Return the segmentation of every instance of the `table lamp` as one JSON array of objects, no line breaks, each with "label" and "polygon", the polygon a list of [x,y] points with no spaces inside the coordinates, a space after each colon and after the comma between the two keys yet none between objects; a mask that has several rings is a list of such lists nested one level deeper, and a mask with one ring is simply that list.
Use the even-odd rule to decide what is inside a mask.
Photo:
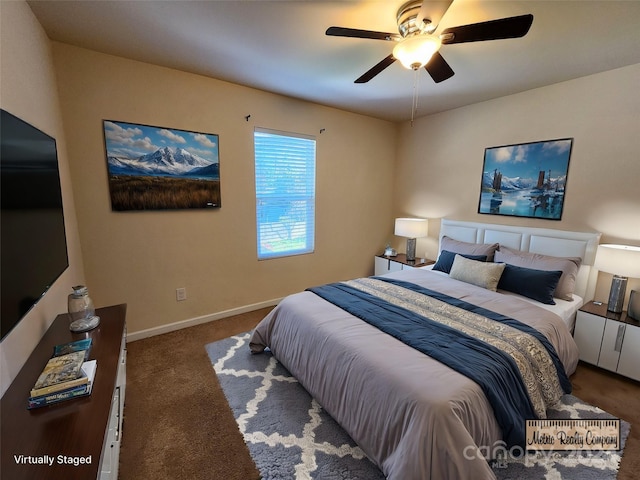
[{"label": "table lamp", "polygon": [[598,270],[613,274],[607,309],[612,312],[618,313],[622,311],[626,288],[629,277],[635,278],[640,277],[640,247],[614,244],[600,244],[598,248],[594,265]]},{"label": "table lamp", "polygon": [[416,238],[427,236],[428,230],[428,222],[426,219],[414,218],[397,218],[395,221],[395,227],[394,234],[397,236],[407,237],[406,257],[408,261],[414,261],[415,259]]}]

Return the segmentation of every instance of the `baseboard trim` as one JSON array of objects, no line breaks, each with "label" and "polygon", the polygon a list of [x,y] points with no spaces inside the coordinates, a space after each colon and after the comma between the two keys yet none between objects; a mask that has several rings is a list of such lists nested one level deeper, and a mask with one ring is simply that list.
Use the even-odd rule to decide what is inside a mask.
[{"label": "baseboard trim", "polygon": [[127,332],[126,342],[130,342],[166,333],[217,320],[249,312],[276,305],[283,299],[279,298],[227,310],[202,316],[176,322],[135,332]]}]

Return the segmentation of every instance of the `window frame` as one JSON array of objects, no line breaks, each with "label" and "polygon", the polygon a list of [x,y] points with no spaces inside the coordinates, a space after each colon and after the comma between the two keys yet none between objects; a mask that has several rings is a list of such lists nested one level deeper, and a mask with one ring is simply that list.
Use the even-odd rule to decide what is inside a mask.
[{"label": "window frame", "polygon": [[[254,143],[254,170],[256,238],[257,256],[258,260],[265,260],[315,253],[317,138],[312,135],[281,131],[255,126],[253,135]],[[298,175],[284,175],[280,177],[271,177],[271,181],[265,179],[260,170],[270,169],[293,169]],[[273,150],[260,151],[260,137],[264,140],[271,137],[273,142],[266,147]],[[270,240],[275,244],[282,241],[282,245],[269,250],[262,246]],[[282,212],[299,220],[283,220]],[[274,217],[278,220],[268,221],[264,217]],[[265,192],[265,188],[273,189],[272,193]],[[261,157],[270,153],[272,158]]]}]

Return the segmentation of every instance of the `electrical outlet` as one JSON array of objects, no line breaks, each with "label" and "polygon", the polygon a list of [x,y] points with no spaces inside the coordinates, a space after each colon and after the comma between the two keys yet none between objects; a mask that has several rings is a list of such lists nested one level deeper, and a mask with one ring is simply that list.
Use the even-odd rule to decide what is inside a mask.
[{"label": "electrical outlet", "polygon": [[183,301],[187,299],[186,289],[185,287],[181,287],[176,289],[176,300],[179,301]]}]

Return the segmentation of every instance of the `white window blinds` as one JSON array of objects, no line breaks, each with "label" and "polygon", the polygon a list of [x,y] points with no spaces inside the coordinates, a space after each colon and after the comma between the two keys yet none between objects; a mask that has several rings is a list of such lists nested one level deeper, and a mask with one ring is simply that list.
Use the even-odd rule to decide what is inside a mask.
[{"label": "white window blinds", "polygon": [[313,137],[272,131],[263,129],[254,130],[257,238],[258,260],[314,252],[315,203],[315,166],[316,142]]}]

